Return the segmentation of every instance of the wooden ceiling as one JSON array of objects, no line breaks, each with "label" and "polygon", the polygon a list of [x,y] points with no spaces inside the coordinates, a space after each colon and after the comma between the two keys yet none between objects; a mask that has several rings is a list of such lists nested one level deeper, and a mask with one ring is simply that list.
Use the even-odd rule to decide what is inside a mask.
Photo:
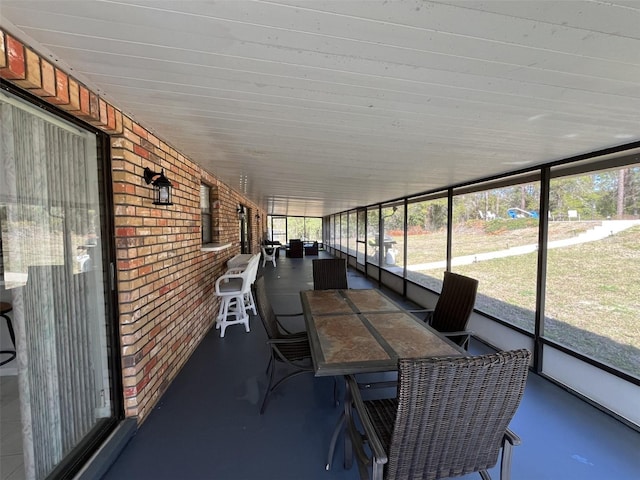
[{"label": "wooden ceiling", "polygon": [[422,1],[326,0],[244,1],[104,0],[60,1],[0,0],[0,22],[7,30],[51,57],[84,83],[206,169],[274,214],[319,216],[640,140],[640,1]]}]

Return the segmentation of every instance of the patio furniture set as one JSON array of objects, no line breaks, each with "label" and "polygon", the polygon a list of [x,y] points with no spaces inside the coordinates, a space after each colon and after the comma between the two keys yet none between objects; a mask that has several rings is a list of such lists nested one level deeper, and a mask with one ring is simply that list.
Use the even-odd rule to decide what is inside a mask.
[{"label": "patio furniture set", "polygon": [[[524,393],[531,352],[523,349],[472,357],[467,351],[470,333],[465,329],[475,301],[478,281],[461,275],[445,272],[443,288],[434,310],[408,311],[377,289],[348,289],[346,259],[313,259],[314,290],[301,290],[302,312],[285,316],[304,317],[305,331],[291,332],[285,328],[271,306],[262,277],[255,279],[256,261],[253,257],[235,260],[248,260],[244,272],[225,274],[216,283],[216,292],[224,292],[224,278],[236,285],[235,293],[221,310],[218,319],[222,337],[228,324],[242,323],[249,329],[242,312],[257,310],[267,333],[270,357],[267,369],[268,382],[259,411],[264,414],[271,393],[287,381],[306,372],[321,376],[344,377],[346,387],[342,410],[332,436],[325,468],[329,470],[340,433],[344,431],[345,468],[351,468],[355,455],[361,478],[435,480],[478,472],[484,480],[490,478],[488,470],[496,465],[501,454],[500,479],[509,479],[512,448],[521,441],[508,427]],[[372,381],[362,374],[383,374],[383,380]],[[286,366],[286,374],[276,379],[277,365]],[[230,322],[221,317],[237,312],[236,319]],[[371,392],[389,392],[391,386],[394,393],[377,396]],[[428,314],[424,322],[415,315],[421,312]],[[334,382],[334,399],[337,403],[337,382]],[[247,291],[245,281],[254,287]]]}]

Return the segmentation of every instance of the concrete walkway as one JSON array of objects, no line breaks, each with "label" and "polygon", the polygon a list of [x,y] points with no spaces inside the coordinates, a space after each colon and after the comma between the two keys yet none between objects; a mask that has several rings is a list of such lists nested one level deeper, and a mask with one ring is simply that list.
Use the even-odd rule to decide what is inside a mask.
[{"label": "concrete walkway", "polygon": [[[582,233],[575,237],[559,240],[548,242],[548,249],[559,248],[600,240],[640,224],[640,220],[609,220],[601,222],[602,224]],[[493,259],[525,254],[537,252],[538,244],[529,244],[496,251],[456,257],[452,258],[452,265],[454,266],[470,264]],[[443,269],[447,266],[445,261],[433,262],[406,266],[409,271],[420,271],[436,269]]]}]

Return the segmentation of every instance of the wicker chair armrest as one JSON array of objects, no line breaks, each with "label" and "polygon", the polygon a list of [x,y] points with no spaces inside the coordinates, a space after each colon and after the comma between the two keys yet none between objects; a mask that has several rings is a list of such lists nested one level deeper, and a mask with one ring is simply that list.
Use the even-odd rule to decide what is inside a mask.
[{"label": "wicker chair armrest", "polygon": [[[358,413],[359,418],[374,459],[379,464],[386,464],[388,461],[387,453],[384,448],[371,421],[364,403],[361,396],[359,386],[356,380],[351,374],[344,377],[351,392],[351,400],[353,407]],[[356,427],[350,424],[349,429]]]},{"label": "wicker chair armrest", "polygon": [[406,310],[407,312],[412,313],[433,313],[435,309],[433,308],[427,308],[423,309],[410,309]]},{"label": "wicker chair armrest", "polygon": [[474,332],[470,331],[456,331],[452,332],[439,332],[443,335],[447,337],[452,336],[472,336]]},{"label": "wicker chair armrest", "polygon": [[[456,343],[466,350],[468,350],[470,340],[473,333],[472,331],[454,331],[452,332],[439,332],[444,336],[448,338],[450,337],[454,338],[454,343]],[[463,342],[455,341],[455,337],[463,337]]]},{"label": "wicker chair armrest", "polygon": [[301,343],[308,343],[308,337],[306,332],[298,332],[298,334],[293,334],[285,338],[269,339],[265,342],[270,345],[281,345]]},{"label": "wicker chair armrest", "polygon": [[[279,317],[283,317],[285,318],[302,316],[304,314],[302,313],[292,313],[290,314],[276,314],[276,319],[278,326],[284,333],[289,334],[294,334],[294,332],[293,332],[288,329],[280,322]],[[301,333],[307,333],[305,332],[298,332]]]},{"label": "wicker chair armrest", "polygon": [[289,333],[287,337],[288,338],[301,340],[308,341],[308,335],[306,331],[298,331],[300,332]]},{"label": "wicker chair armrest", "polygon": [[521,438],[515,433],[509,429],[507,428],[506,432],[505,430],[504,441],[508,441],[511,445],[515,446],[519,446],[521,443]]},{"label": "wicker chair armrest", "polygon": [[302,316],[305,314],[301,312],[297,313],[285,313],[287,314],[280,313],[276,314],[276,316],[281,317],[293,317]]},{"label": "wicker chair armrest", "polygon": [[359,390],[370,390],[387,388],[398,387],[398,380],[388,380],[390,381],[368,382],[362,383],[358,383]]},{"label": "wicker chair armrest", "polygon": [[278,322],[278,327],[285,333],[289,334],[293,333],[293,332],[283,325],[281,321],[279,319],[280,317],[289,318],[296,317],[300,317],[305,314],[301,312],[299,313],[276,313],[276,322]]},{"label": "wicker chair armrest", "polygon": [[[308,338],[305,331],[302,335],[294,335],[288,338],[271,339],[266,342],[271,348],[273,354],[283,362],[293,367],[302,368],[300,364],[293,363],[302,361],[311,360],[311,353]],[[313,370],[312,364],[304,370]]]},{"label": "wicker chair armrest", "polygon": [[406,310],[410,313],[415,314],[421,313],[425,313],[427,314],[422,320],[426,322],[430,325],[431,325],[433,317],[435,310],[434,308],[426,308],[424,309],[410,310]]}]

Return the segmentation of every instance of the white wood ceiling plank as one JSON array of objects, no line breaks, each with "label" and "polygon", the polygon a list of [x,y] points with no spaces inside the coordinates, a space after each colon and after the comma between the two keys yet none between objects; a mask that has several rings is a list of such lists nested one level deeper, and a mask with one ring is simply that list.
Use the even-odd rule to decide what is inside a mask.
[{"label": "white wood ceiling plank", "polygon": [[[153,15],[150,15],[150,12],[156,12],[156,10],[150,10],[146,9],[142,10],[131,7],[128,7],[127,15],[123,17],[120,11],[120,15],[114,18],[113,23],[96,20],[96,23],[99,23],[105,26],[103,29],[105,34],[109,33],[113,36],[114,29],[119,37],[127,36],[128,33],[135,33],[144,37],[148,35],[150,31],[156,30],[159,34],[163,36],[160,40],[165,44],[167,40],[166,29],[174,29],[178,32],[186,30],[190,34],[194,32],[187,30],[183,27],[173,27],[175,24],[179,25],[186,22],[177,22],[173,21],[177,17],[181,17],[184,15],[174,14],[167,14],[161,11],[161,16],[158,20],[165,23],[167,25],[160,28],[143,28],[142,23],[149,22],[149,18],[154,19]],[[67,21],[71,24],[64,26],[64,22],[60,22],[62,27],[65,27],[79,29],[92,27],[87,33],[89,36],[95,32],[95,27],[87,22],[77,22],[77,20],[72,17],[68,17],[61,15],[56,15],[49,12],[45,12],[41,10],[31,10],[24,8],[23,9],[17,8],[18,11],[22,10],[29,13],[30,19],[34,24],[38,24],[38,18],[46,17],[46,22],[55,22],[56,17]],[[109,4],[98,3],[97,6],[99,11],[91,10],[93,16],[104,16],[114,10],[108,8]],[[609,59],[611,56],[611,52],[620,51],[616,47],[616,45],[611,43],[612,39],[616,38],[611,35],[607,35],[609,40],[606,44],[605,54],[605,58]],[[630,49],[626,48],[621,51],[629,52],[637,63],[639,49]],[[581,37],[573,39],[581,48],[589,48],[585,46],[585,39]],[[559,43],[565,47],[573,40],[564,36]],[[456,7],[444,6],[435,6],[431,10],[428,18],[432,18],[434,9],[444,8],[448,9]],[[264,29],[264,27],[257,27],[253,25],[237,24],[254,31],[257,29]],[[126,22],[129,22],[134,25],[138,25],[138,28],[122,28],[123,23],[126,27]],[[336,21],[336,17],[332,15],[332,25],[338,23],[338,25],[333,28],[338,28],[342,26]],[[196,38],[196,42],[193,48],[197,48],[202,43]],[[448,51],[453,51],[455,56],[456,49],[448,45]],[[26,2],[22,1],[18,5],[28,5],[32,2]],[[297,35],[300,36],[297,32],[304,30],[304,25],[296,30]],[[205,18],[203,17],[188,17],[187,20]],[[484,52],[485,48],[484,45],[481,45],[479,50]],[[600,32],[593,32],[595,33],[588,38],[593,38]],[[11,10],[11,4],[16,4],[13,2],[6,2]],[[467,8],[457,10],[468,11],[474,11]],[[410,19],[415,20],[415,15],[412,15]],[[440,35],[440,32],[434,32],[435,35]],[[218,46],[218,43],[214,43],[214,48]],[[544,36],[547,32],[540,32]],[[134,13],[139,14],[137,19]],[[172,35],[170,40],[175,41]],[[474,14],[480,14],[476,10]],[[317,18],[311,21],[317,22]],[[480,42],[475,41],[474,44],[478,44]],[[42,5],[39,1],[35,3]],[[571,47],[567,50],[574,50]],[[387,26],[381,24],[380,27]],[[624,39],[624,41],[629,41],[629,39]],[[145,12],[141,15],[139,12]],[[571,3],[579,3],[577,2],[568,2]],[[343,2],[347,4],[351,2]],[[300,17],[300,13],[296,16]],[[207,31],[211,31],[210,27]],[[514,28],[515,30],[519,30],[518,28]],[[414,41],[411,45],[415,45]],[[342,34],[344,36],[344,30]],[[191,26],[190,22],[188,25]]]},{"label": "white wood ceiling plank", "polygon": [[[135,28],[119,28],[102,21],[105,36],[101,37],[85,25],[88,31],[83,38],[87,49],[99,51],[108,43],[113,52],[135,56],[140,49],[151,51],[155,48],[159,49],[157,56],[166,54],[166,50],[179,54],[181,48],[192,50],[202,49],[202,45],[210,45],[213,53],[223,47],[224,55],[246,59],[258,58],[276,63],[299,64],[316,68],[330,68],[340,70],[344,64],[362,74],[388,76],[387,72],[402,78],[408,78],[407,69],[427,65],[431,69],[449,72],[472,72],[490,76],[519,79],[540,77],[539,83],[552,85],[557,84],[563,86],[571,79],[580,88],[581,76],[595,75],[608,65],[616,68],[608,68],[609,82],[615,79],[625,83],[638,77],[640,57],[640,48],[631,49],[635,64],[613,64],[592,59],[582,63],[569,74],[553,70],[567,64],[564,57],[553,59],[552,52],[543,52],[549,57],[545,60],[538,54],[530,57],[516,48],[513,53],[513,60],[499,52],[491,53],[502,45],[478,45],[477,41],[472,43],[478,52],[489,52],[489,56],[496,59],[490,62],[464,55],[464,49],[459,55],[452,46],[448,45],[449,54],[443,55],[426,52],[419,54],[409,51],[396,52],[392,47],[386,56],[381,52],[385,47],[370,49],[378,59],[373,61],[355,54],[337,54],[344,51],[344,41],[331,52],[318,53],[306,50],[304,44],[287,44],[279,46],[265,45],[244,41],[221,42],[218,38],[202,38],[188,30],[168,36],[165,28],[139,26]],[[606,87],[595,79],[587,84],[599,91],[607,91]],[[180,39],[179,33],[190,41],[183,47],[175,48]],[[66,36],[68,41],[78,40],[60,33],[51,32],[52,38]],[[109,41],[109,36],[114,36],[114,31],[121,30],[118,41]],[[535,65],[544,61],[544,70],[523,65]],[[607,51],[615,51],[615,46],[607,42]],[[519,57],[524,57],[524,62],[509,63]],[[31,28],[30,33],[37,36],[37,31]],[[395,63],[390,61],[390,57],[396,57]],[[519,64],[522,69],[514,69]],[[559,80],[567,76],[569,80]],[[418,68],[420,75],[425,73]]]},{"label": "white wood ceiling plank", "polygon": [[[472,112],[468,109],[469,117],[456,116],[448,117],[446,108],[434,107],[428,115],[408,113],[384,116],[383,114],[377,116],[353,115],[351,121],[343,122],[344,112],[319,111],[315,112],[307,110],[302,121],[294,108],[279,108],[274,118],[273,110],[245,109],[237,110],[235,102],[228,102],[226,111],[221,110],[221,102],[214,103],[211,110],[207,110],[208,100],[202,99],[191,107],[184,103],[182,96],[177,93],[173,102],[167,99],[168,95],[163,93],[163,103],[150,112],[152,116],[168,106],[176,113],[173,120],[180,119],[186,120],[197,118],[208,121],[218,118],[226,122],[236,122],[235,129],[243,128],[241,124],[248,124],[263,128],[263,124],[266,120],[274,127],[287,125],[287,128],[306,128],[311,130],[326,127],[330,130],[363,133],[375,128],[390,132],[394,131],[394,125],[402,128],[397,132],[412,135],[423,135],[426,128],[440,128],[457,132],[470,128],[485,134],[513,131],[524,132],[531,128],[539,129],[542,124],[544,128],[554,130],[560,136],[572,133],[575,129],[584,128],[589,125],[596,130],[602,129],[602,119],[597,117],[569,115],[563,113],[535,115],[527,117],[521,114],[507,114],[499,109],[486,112]],[[615,130],[624,130],[629,128],[629,123],[622,121],[608,123]],[[137,108],[149,109],[154,103],[147,100]],[[131,100],[130,104],[136,104],[135,100]],[[533,139],[538,142],[542,137]],[[341,122],[345,125],[339,129]],[[470,113],[476,113],[475,118]]]},{"label": "white wood ceiling plank", "polygon": [[[98,89],[99,93],[223,180],[282,213],[310,212],[319,215],[506,171],[523,162],[532,165],[638,139],[640,113],[640,50],[634,22],[639,11],[627,2],[469,2],[295,1],[288,2],[72,1],[41,2],[2,0],[2,18],[8,18],[39,46],[73,67],[72,74]],[[278,169],[290,172],[291,177],[275,173]]]},{"label": "white wood ceiling plank", "polygon": [[638,29],[640,22],[640,5],[637,0],[597,2],[547,1],[505,1],[499,0],[476,2],[471,2],[467,0],[449,1],[460,7],[497,13],[501,15],[526,19],[531,19],[555,25],[566,26],[579,29],[596,31],[614,35],[640,39],[640,33]]},{"label": "white wood ceiling plank", "polygon": [[[503,105],[509,109],[523,109],[535,107],[538,112],[546,110],[551,111],[580,112],[590,105],[583,102],[562,102],[539,98],[508,95],[490,92],[465,90],[457,90],[457,98],[450,87],[442,86],[431,86],[433,94],[384,90],[371,87],[364,89],[360,87],[326,84],[315,82],[303,82],[293,79],[284,79],[281,85],[261,83],[264,79],[254,79],[253,75],[232,80],[232,74],[220,79],[207,77],[203,74],[191,75],[187,72],[171,72],[156,80],[150,80],[162,84],[174,85],[179,90],[187,88],[194,90],[201,88],[203,92],[209,91],[213,94],[218,91],[220,95],[224,95],[229,91],[236,91],[240,95],[250,95],[257,91],[261,94],[284,97],[322,100],[333,95],[339,95],[349,98],[351,103],[359,102],[379,108],[379,99],[403,101],[413,104],[421,102],[437,102],[454,101],[458,104],[468,102],[484,109],[498,105]],[[115,70],[98,63],[92,74],[94,78],[100,77],[102,84],[109,84],[113,81],[123,86],[144,84],[147,80],[144,76],[152,72],[152,62],[142,61],[140,67],[121,67]],[[600,105],[594,106],[593,112],[606,116],[609,110],[614,115],[635,114],[638,110],[621,96],[617,105],[612,105],[613,95],[607,95],[603,98],[598,98]],[[595,101],[592,96],[585,95],[585,100]],[[129,77],[122,76],[126,72],[133,76]],[[640,98],[636,104],[640,108]],[[601,109],[606,106],[606,110]]]},{"label": "white wood ceiling plank", "polygon": [[[573,1],[544,2],[537,0],[523,0],[500,2],[512,11],[502,14],[484,8],[485,2],[466,0],[455,2],[404,2],[368,1],[313,1],[299,0],[294,2],[279,2],[294,5],[305,12],[330,15],[334,25],[337,17],[347,18],[352,22],[360,21],[381,22],[391,27],[397,26],[443,32],[454,35],[525,46],[552,51],[560,50],[570,52],[576,48],[580,51],[587,45],[590,51],[595,51],[594,44],[600,43],[601,38],[607,38],[611,41],[619,42],[618,47],[622,49],[615,52],[608,52],[605,48],[597,49],[601,58],[624,60],[628,54],[625,48],[625,38],[638,40],[637,22],[638,10],[618,8],[611,2],[599,11],[584,12],[591,2]],[[538,9],[543,13],[550,8],[564,9],[564,17],[578,18],[582,16],[589,19],[573,27],[569,24],[558,24],[551,18],[555,14],[537,16],[531,13]],[[609,31],[599,29],[601,18],[605,24],[619,24],[621,28]],[[521,16],[517,13],[521,7],[527,13]],[[588,26],[586,22],[591,22],[593,26]]]},{"label": "white wood ceiling plank", "polygon": [[[479,129],[447,128],[447,125],[434,125],[429,129],[425,129],[423,134],[417,133],[410,137],[404,132],[396,132],[391,137],[391,132],[380,132],[381,138],[388,143],[390,139],[401,141],[411,149],[411,140],[419,140],[418,144],[425,144],[437,138],[440,142],[449,141],[463,141],[459,139],[469,138],[477,142],[484,138],[496,148],[504,148],[503,143],[507,142],[513,145],[521,144],[523,148],[536,148],[546,137],[539,132],[540,126],[532,125],[527,128],[514,128],[500,132],[505,140],[495,140],[496,130],[487,129]],[[259,138],[255,131],[259,129],[266,134],[282,140],[277,123],[266,124],[262,127],[257,123],[250,124],[248,130],[245,122],[235,122],[235,129],[231,129],[235,137],[239,137],[239,144],[253,144],[252,137]],[[324,130],[311,129],[300,126],[291,126],[291,132],[295,132],[302,144],[312,141],[316,134],[319,142],[329,142],[333,137],[344,138],[344,132],[337,130]],[[614,129],[604,129],[595,123],[589,130],[576,124],[576,129],[582,133],[575,135],[580,139],[594,136],[600,140],[604,135],[609,134],[611,139],[621,132]],[[350,147],[354,148],[359,144],[375,142],[377,136],[368,132],[350,134]],[[561,135],[555,134],[556,140],[570,146],[569,135],[574,136],[571,126],[567,126],[567,133]],[[180,118],[169,121],[166,126],[177,128],[183,123]],[[150,116],[162,114],[160,108],[157,114],[151,111]]]},{"label": "white wood ceiling plank", "polygon": [[[364,75],[353,76],[353,73],[343,72],[356,86],[358,84],[352,80],[374,82],[374,86],[382,81],[387,84],[399,82],[396,88],[400,86],[407,90],[411,88],[419,88],[428,89],[434,85],[441,89],[449,89],[454,94],[488,94],[498,95],[497,90],[507,93],[518,91],[524,91],[531,92],[533,98],[558,98],[561,93],[567,92],[567,88],[527,83],[520,81],[515,82],[504,79],[487,78],[477,75],[452,75],[445,72],[435,72],[430,70],[421,82],[407,79],[374,78]],[[94,59],[94,64],[100,64],[104,70],[111,67],[125,69],[127,64],[153,63],[154,60],[133,56],[133,52],[123,51],[124,57],[117,56],[113,59],[91,52],[86,52],[82,58],[89,59]],[[576,90],[569,90],[577,95],[582,94],[582,98],[576,98],[576,103],[583,103],[590,98],[594,98],[591,102],[598,102],[607,106],[616,98],[608,84],[604,92],[592,92]],[[207,71],[206,66],[202,72],[187,61],[184,55],[178,55],[180,59],[169,72],[183,73],[187,75],[191,73],[206,75]],[[148,73],[159,72],[166,68],[161,62],[168,62],[166,57],[154,68],[150,68],[146,65]],[[251,79],[250,69],[240,68],[239,75],[241,79]],[[256,85],[263,85],[266,78],[256,78]],[[69,56],[75,54],[81,63],[80,52],[70,51]],[[338,84],[335,76],[327,76],[334,84]],[[215,73],[221,72],[223,67],[214,67]],[[312,72],[316,79],[318,73],[323,73],[317,70]],[[279,81],[287,76],[281,76],[271,81]],[[491,89],[495,92],[485,92],[485,89]],[[632,90],[637,84],[630,83]],[[624,104],[621,97],[617,103]],[[229,76],[233,76],[233,71],[229,71]],[[302,82],[306,81],[303,77],[299,76]],[[267,66],[261,63],[260,68]],[[198,55],[193,51],[190,55]],[[270,63],[269,67],[276,67]],[[297,81],[294,77],[290,81]],[[566,81],[571,82],[572,78]],[[291,76],[300,74],[295,73]]]},{"label": "white wood ceiling plank", "polygon": [[[258,105],[263,103],[285,109],[289,107],[323,111],[340,111],[355,115],[376,116],[391,114],[396,115],[429,112],[435,112],[438,107],[457,109],[463,107],[465,112],[483,112],[489,110],[497,114],[519,113],[523,117],[544,113],[532,99],[529,103],[529,107],[505,105],[494,102],[477,102],[466,105],[459,99],[452,105],[449,99],[433,98],[422,104],[417,103],[416,99],[409,96],[405,99],[400,95],[395,95],[394,102],[378,101],[369,104],[366,98],[360,98],[359,104],[356,96],[321,95],[318,91],[313,95],[305,94],[301,101],[296,99],[300,90],[286,90],[282,92],[273,89],[273,94],[268,94],[269,89],[265,87],[256,94],[238,89],[232,91],[229,84],[218,84],[220,88],[194,88],[180,84],[169,84],[158,82],[158,92],[181,94],[185,97],[182,101],[188,100],[187,96],[209,98],[213,101],[230,101],[245,102],[249,107],[253,103]],[[146,89],[153,90],[145,85],[153,85],[153,83],[132,79],[122,79],[123,86],[142,92]],[[548,113],[559,111],[566,116],[576,115],[585,109],[564,109],[564,104],[554,108],[548,108]],[[615,109],[610,120],[614,122],[621,113]],[[120,87],[103,81],[102,83],[116,89]],[[606,116],[607,110],[597,109],[602,113]],[[630,112],[626,115],[632,115],[637,119],[635,112]],[[123,77],[110,76],[112,80]],[[385,97],[391,99],[393,94]],[[624,117],[619,120],[625,122]]]}]

